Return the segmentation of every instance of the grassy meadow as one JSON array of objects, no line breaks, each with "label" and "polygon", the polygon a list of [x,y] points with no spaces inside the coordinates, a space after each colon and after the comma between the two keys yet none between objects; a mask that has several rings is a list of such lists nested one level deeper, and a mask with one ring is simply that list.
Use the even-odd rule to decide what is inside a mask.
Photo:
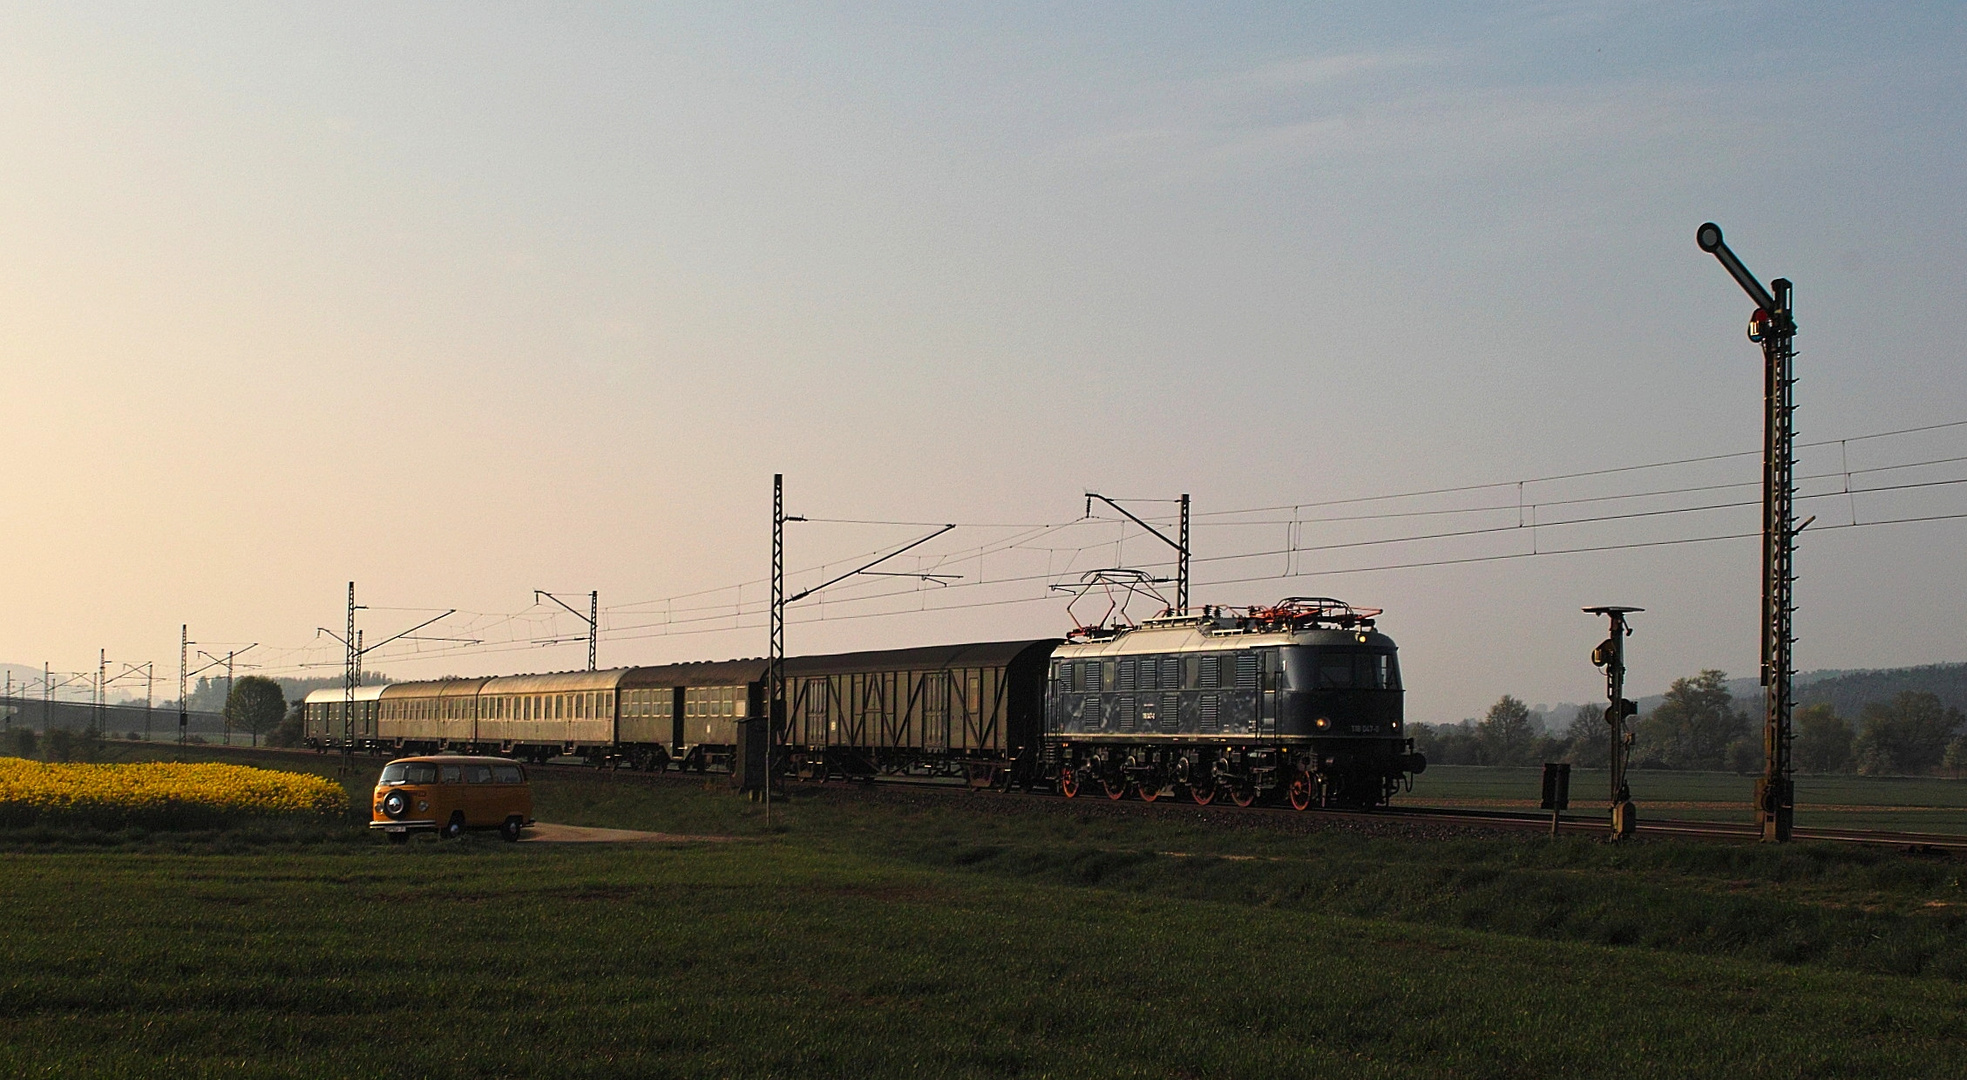
[{"label": "grassy meadow", "polygon": [[[739,837],[716,845],[507,845],[490,836],[389,847],[354,824],[166,834],[45,828],[0,830],[0,1076],[1097,1076],[1101,1077],[1958,1076],[1967,1071],[1967,863],[1849,847],[1564,839],[1158,805],[797,786],[764,817],[720,782],[545,776],[535,786],[542,821]],[[332,776],[334,758],[277,758]],[[349,785],[364,794],[375,770],[367,761]]]},{"label": "grassy meadow", "polygon": [[[1936,777],[1880,777],[1838,774],[1797,776],[1797,826],[1967,834],[1967,780]],[[1627,774],[1640,819],[1753,821],[1752,797],[1755,777],[1731,773],[1635,770]],[[1415,782],[1413,793],[1399,797],[1402,804],[1504,809],[1535,809],[1540,799],[1541,769],[1537,767],[1430,766]],[[1571,776],[1571,813],[1586,813],[1607,806],[1609,777],[1607,771],[1573,769]]]}]

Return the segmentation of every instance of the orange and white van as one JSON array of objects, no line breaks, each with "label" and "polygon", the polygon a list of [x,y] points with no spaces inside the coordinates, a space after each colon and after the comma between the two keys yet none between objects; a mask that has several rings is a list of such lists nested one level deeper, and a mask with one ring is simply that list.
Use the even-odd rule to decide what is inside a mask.
[{"label": "orange and white van", "polygon": [[457,837],[467,830],[497,829],[506,841],[518,841],[524,828],[533,824],[531,794],[525,767],[512,759],[483,756],[431,755],[399,758],[386,764],[375,787],[370,828],[383,831],[392,842],[404,842],[412,831],[435,831],[446,837]]}]

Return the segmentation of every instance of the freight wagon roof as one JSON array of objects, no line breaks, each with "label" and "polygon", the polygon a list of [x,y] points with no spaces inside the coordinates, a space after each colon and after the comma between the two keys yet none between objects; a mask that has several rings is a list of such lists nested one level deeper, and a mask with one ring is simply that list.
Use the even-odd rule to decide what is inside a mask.
[{"label": "freight wagon roof", "polygon": [[1023,640],[957,644],[788,658],[786,665],[787,675],[809,676],[870,671],[933,670],[970,667],[1002,667],[1034,647],[1047,652],[1059,644],[1059,639],[1030,639]]},{"label": "freight wagon roof", "polygon": [[[346,688],[324,688],[309,692],[304,700],[307,704],[341,702],[347,700]],[[353,699],[358,702],[376,701],[391,684],[379,684],[370,686],[356,687],[353,693]]]},{"label": "freight wagon roof", "polygon": [[616,689],[624,676],[634,669],[616,668],[596,671],[580,671],[504,676],[488,679],[481,686],[478,692],[487,695],[578,692]]},{"label": "freight wagon roof", "polygon": [[391,684],[381,696],[391,700],[413,697],[451,697],[476,695],[489,678],[483,677],[416,681]]}]

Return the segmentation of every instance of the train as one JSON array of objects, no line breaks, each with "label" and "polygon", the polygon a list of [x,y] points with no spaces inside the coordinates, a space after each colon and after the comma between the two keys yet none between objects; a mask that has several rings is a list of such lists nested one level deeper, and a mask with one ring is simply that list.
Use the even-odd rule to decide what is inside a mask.
[{"label": "train", "polygon": [[[1380,611],[1325,598],[1292,598],[1257,608],[1208,607],[1115,626],[1079,627],[1065,637],[956,644],[785,658],[785,716],[773,733],[774,773],[809,781],[866,780],[885,775],[947,776],[980,787],[1127,798],[1353,808],[1384,805],[1426,767],[1405,732],[1397,645],[1375,626]],[[428,680],[310,692],[304,703],[305,740],[312,748],[402,755],[450,752],[495,754],[536,762],[569,756],[600,766],[706,772],[735,770],[743,721],[766,715],[769,671],[764,658],[537,674]]]}]

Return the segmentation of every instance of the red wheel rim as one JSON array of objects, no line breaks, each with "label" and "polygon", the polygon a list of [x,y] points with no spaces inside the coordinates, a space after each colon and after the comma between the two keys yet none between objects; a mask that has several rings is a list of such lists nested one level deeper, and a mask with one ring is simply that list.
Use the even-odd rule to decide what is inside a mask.
[{"label": "red wheel rim", "polygon": [[1069,766],[1061,769],[1059,780],[1059,789],[1063,797],[1070,799],[1076,797],[1079,789],[1077,776]]},{"label": "red wheel rim", "polygon": [[1237,785],[1231,789],[1230,795],[1233,802],[1239,807],[1249,807],[1254,803],[1256,795],[1255,788],[1245,785]]},{"label": "red wheel rim", "polygon": [[1290,803],[1295,810],[1302,811],[1308,809],[1312,800],[1310,782],[1305,778],[1301,776],[1293,780],[1289,790]]},{"label": "red wheel rim", "polygon": [[1107,797],[1111,800],[1117,801],[1125,797],[1128,784],[1124,777],[1116,780],[1102,777],[1102,783]]},{"label": "red wheel rim", "polygon": [[1159,789],[1143,784],[1137,789],[1142,800],[1146,802],[1153,802],[1158,798],[1160,793]]},{"label": "red wheel rim", "polygon": [[1216,793],[1214,786],[1200,787],[1191,784],[1189,789],[1192,800],[1198,805],[1207,806],[1214,801]]}]

